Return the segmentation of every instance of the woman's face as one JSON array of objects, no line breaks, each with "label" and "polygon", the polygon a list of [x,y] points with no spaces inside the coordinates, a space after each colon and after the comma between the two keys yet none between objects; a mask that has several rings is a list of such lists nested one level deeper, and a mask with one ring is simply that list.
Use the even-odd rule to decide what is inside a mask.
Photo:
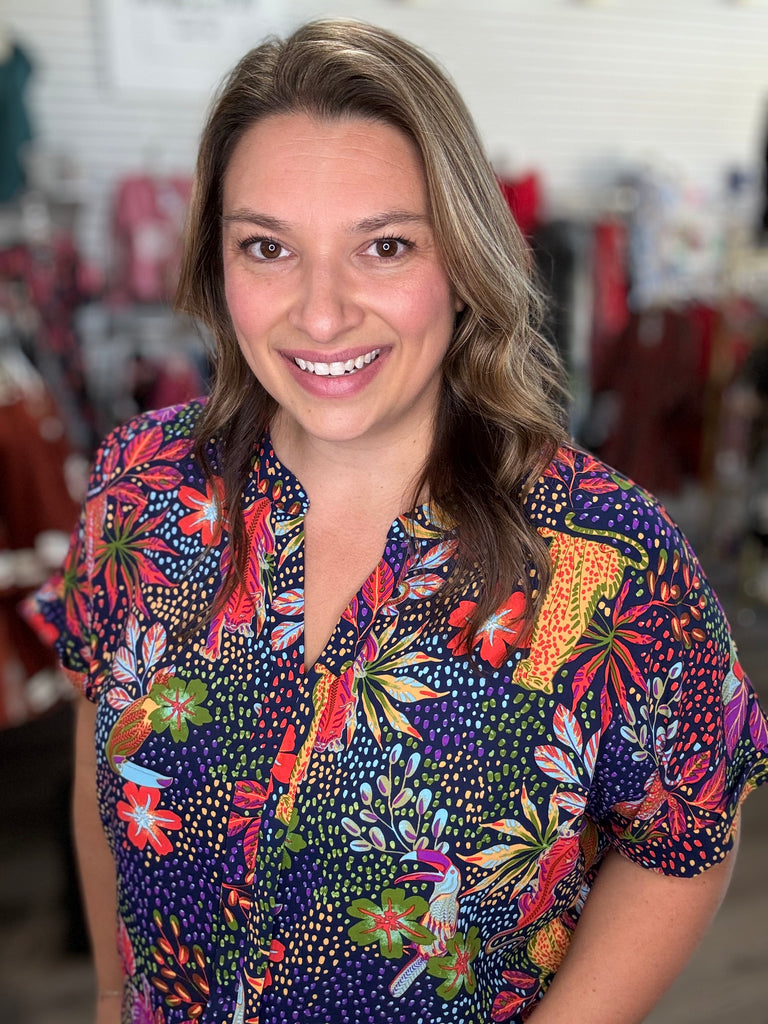
[{"label": "woman's face", "polygon": [[320,121],[298,113],[270,117],[249,129],[236,146],[225,176],[223,195],[223,255],[226,298],[239,345],[254,374],[280,407],[275,426],[286,437],[334,442],[372,441],[429,443],[440,387],[441,364],[452,334],[457,305],[438,252],[428,214],[426,186],[420,158],[409,138],[388,124],[360,119]]}]

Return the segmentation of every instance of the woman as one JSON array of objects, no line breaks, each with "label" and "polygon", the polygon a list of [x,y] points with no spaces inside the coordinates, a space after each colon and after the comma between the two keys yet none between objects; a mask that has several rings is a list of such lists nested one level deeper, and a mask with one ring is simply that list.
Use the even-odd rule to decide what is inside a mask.
[{"label": "woman", "polygon": [[63,577],[39,595],[39,612],[80,688],[76,818],[99,980],[98,1022],[452,1021],[639,1022],[683,964],[722,897],[731,868],[739,800],[767,774],[767,725],[738,662],[720,609],[680,532],[647,494],[566,441],[557,361],[536,330],[537,308],[527,257],[461,100],[440,70],[418,50],[383,31],[354,22],[314,23],[248,53],[225,84],[203,133],[179,302],[209,326],[216,340],[216,377],[210,401],[144,415],[115,431],[96,456],[87,503]]}]

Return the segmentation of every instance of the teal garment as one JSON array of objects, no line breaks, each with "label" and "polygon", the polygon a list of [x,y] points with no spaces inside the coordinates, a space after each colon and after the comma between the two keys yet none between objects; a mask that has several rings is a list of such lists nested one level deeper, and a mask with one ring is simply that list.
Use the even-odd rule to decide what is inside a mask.
[{"label": "teal garment", "polygon": [[31,124],[25,107],[24,96],[27,83],[32,73],[32,65],[28,57],[18,45],[14,45],[7,60],[0,65],[0,202],[12,201],[24,187],[26,180],[23,158],[23,147],[33,138]]}]

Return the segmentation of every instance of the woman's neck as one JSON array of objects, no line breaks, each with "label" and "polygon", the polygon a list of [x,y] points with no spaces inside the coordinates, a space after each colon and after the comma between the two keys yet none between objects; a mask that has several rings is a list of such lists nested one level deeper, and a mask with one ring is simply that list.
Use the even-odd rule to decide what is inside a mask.
[{"label": "woman's neck", "polygon": [[313,507],[348,504],[350,511],[376,507],[380,513],[390,514],[390,520],[412,508],[415,502],[426,500],[426,495],[414,495],[414,489],[428,454],[428,446],[416,438],[378,444],[371,440],[338,443],[284,430],[278,422],[271,425],[271,440],[278,458],[298,478]]}]

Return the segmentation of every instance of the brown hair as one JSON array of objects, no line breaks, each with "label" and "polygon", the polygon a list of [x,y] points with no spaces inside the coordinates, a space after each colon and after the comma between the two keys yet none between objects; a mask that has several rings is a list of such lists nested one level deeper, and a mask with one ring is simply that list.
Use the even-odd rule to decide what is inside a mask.
[{"label": "brown hair", "polygon": [[[353,20],[320,20],[301,27],[286,40],[271,39],[246,54],[224,82],[202,134],[177,302],[178,307],[202,320],[212,332],[217,346],[212,394],[200,421],[197,452],[210,475],[205,449],[210,437],[219,442],[234,567],[242,566],[248,554],[240,507],[256,440],[276,410],[273,400],[253,375],[240,351],[225,302],[221,237],[222,185],[234,148],[251,125],[273,114],[300,112],[323,119],[359,117],[381,121],[398,128],[414,142],[422,158],[435,239],[456,296],[465,304],[444,362],[442,391],[432,449],[415,485],[414,495],[425,491],[434,507],[457,528],[460,558],[445,594],[453,592],[472,571],[481,579],[480,597],[469,627],[470,637],[520,581],[528,592],[527,620],[533,617],[550,574],[550,557],[524,509],[525,490],[535,482],[565,437],[564,389],[557,355],[538,331],[543,307],[532,281],[531,256],[502,196],[468,110],[448,76],[424,52],[385,30]],[[531,592],[531,568],[535,569],[541,586]],[[226,593],[237,584],[233,572]]]}]

